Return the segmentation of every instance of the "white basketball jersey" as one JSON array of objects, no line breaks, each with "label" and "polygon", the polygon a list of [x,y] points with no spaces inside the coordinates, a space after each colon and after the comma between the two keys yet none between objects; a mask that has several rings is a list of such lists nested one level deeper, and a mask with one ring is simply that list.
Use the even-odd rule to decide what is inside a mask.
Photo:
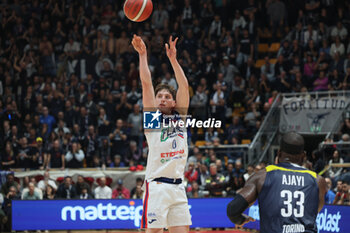
[{"label": "white basketball jersey", "polygon": [[146,137],[149,149],[147,163],[145,179],[150,180],[160,177],[175,178],[184,178],[184,172],[187,160],[188,152],[187,136],[187,132],[186,128],[174,127],[170,126],[165,128],[162,124],[161,129],[154,131],[145,132]]}]

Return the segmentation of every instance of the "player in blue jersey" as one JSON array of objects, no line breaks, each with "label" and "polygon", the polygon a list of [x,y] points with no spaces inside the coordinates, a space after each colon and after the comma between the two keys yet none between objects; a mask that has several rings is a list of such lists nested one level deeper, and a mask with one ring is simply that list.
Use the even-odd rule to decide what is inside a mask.
[{"label": "player in blue jersey", "polygon": [[227,214],[230,220],[237,225],[242,226],[250,221],[255,220],[246,215],[241,213],[258,199],[259,204],[260,222],[260,233],[298,233],[302,232],[309,233],[316,233],[317,229],[316,218],[319,211],[323,208],[326,189],[326,182],[322,177],[311,171],[300,166],[305,158],[304,145],[304,140],[302,136],[294,132],[289,132],[282,137],[278,154],[278,164],[269,166],[253,175],[235,198],[227,205]]}]

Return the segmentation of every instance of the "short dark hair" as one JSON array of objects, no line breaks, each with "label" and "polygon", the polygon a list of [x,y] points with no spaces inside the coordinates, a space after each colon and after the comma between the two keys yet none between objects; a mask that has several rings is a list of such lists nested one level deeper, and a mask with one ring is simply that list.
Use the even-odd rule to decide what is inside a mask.
[{"label": "short dark hair", "polygon": [[161,83],[162,84],[158,84],[155,89],[155,95],[162,90],[167,90],[172,96],[175,101],[176,99],[176,90],[171,86],[170,85]]},{"label": "short dark hair", "polygon": [[285,134],[282,137],[280,144],[280,149],[281,151],[291,155],[295,155],[302,154],[304,151],[304,141],[303,137],[299,134],[295,132],[289,132]]}]

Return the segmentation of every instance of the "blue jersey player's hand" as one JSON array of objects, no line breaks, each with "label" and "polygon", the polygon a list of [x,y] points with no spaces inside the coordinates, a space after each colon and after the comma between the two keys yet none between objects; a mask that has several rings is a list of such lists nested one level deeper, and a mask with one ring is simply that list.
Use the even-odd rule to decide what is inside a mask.
[{"label": "blue jersey player's hand", "polygon": [[243,224],[237,225],[236,224],[237,228],[241,228],[246,224],[250,222],[254,222],[257,221],[253,218],[245,214],[243,214],[241,215],[245,217],[245,218],[244,222],[242,223]]}]

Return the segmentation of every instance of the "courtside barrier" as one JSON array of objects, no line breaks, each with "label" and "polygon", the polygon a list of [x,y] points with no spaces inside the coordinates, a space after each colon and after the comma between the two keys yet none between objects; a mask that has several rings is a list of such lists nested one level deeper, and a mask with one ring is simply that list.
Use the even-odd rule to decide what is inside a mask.
[{"label": "courtside barrier", "polygon": [[[78,229],[82,230],[87,229],[135,229],[139,228],[142,215],[142,200],[123,200],[119,199],[103,200],[94,199],[92,200],[46,200],[38,201],[16,200],[12,201],[12,224],[13,230],[71,230]],[[233,199],[227,198],[201,198],[199,199],[189,199],[190,213],[191,211],[193,225],[191,227],[209,228],[214,227],[235,227],[226,216],[226,206]],[[350,232],[350,206],[336,206],[326,205],[318,216],[317,221],[319,232]],[[244,227],[254,229],[259,229],[259,211],[257,203],[248,208],[245,213],[256,219],[256,222],[249,223]],[[152,222],[155,217],[153,213],[147,213],[146,220]]]}]

